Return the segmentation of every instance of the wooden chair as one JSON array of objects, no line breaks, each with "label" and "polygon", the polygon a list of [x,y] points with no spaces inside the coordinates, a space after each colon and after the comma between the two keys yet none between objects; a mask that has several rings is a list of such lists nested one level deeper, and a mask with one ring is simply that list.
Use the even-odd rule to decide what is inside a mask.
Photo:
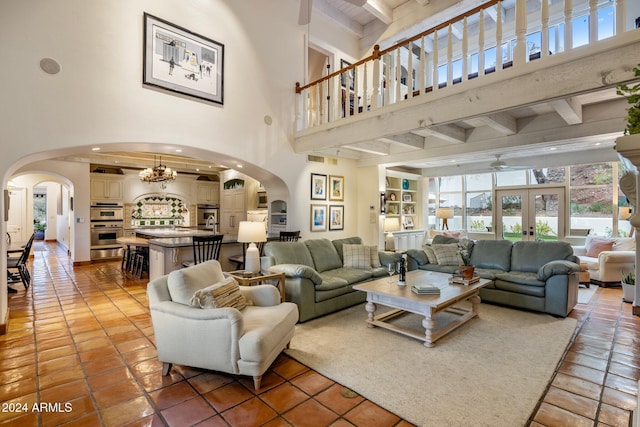
[{"label": "wooden chair", "polygon": [[[35,238],[35,232],[34,232],[18,257],[7,257],[7,267],[8,279],[17,282],[18,277],[26,289],[30,284],[30,273],[27,264],[30,254],[34,238]],[[17,275],[9,271],[13,269],[19,270]]]},{"label": "wooden chair", "polygon": [[300,236],[300,232],[299,230],[297,231],[281,231],[280,234],[280,241],[298,241],[298,240]]},{"label": "wooden chair", "polygon": [[[247,248],[249,244],[247,243],[243,243],[242,250],[243,250],[242,255],[233,255],[228,258],[229,261],[236,264],[235,270],[240,270],[244,269],[244,260]],[[256,245],[258,249],[260,256],[263,256],[263,249],[266,242],[257,242]]]},{"label": "wooden chair", "polygon": [[219,260],[221,246],[224,235],[220,234],[219,235],[199,236],[193,236],[192,241],[194,258],[193,262],[187,262],[183,263],[183,267],[186,267],[204,262],[210,260]]}]

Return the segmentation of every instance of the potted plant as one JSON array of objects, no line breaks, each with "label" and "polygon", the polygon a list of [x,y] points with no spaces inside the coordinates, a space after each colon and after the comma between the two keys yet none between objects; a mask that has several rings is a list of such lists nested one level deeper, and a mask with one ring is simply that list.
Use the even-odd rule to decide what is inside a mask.
[{"label": "potted plant", "polygon": [[460,239],[458,243],[458,252],[462,258],[463,264],[459,268],[459,272],[463,279],[468,280],[472,279],[475,271],[475,266],[471,265],[470,260],[471,252],[473,245],[473,241],[469,239]]},{"label": "potted plant", "polygon": [[623,297],[623,301],[628,302],[634,302],[635,286],[635,269],[627,273],[621,272],[622,277]]}]

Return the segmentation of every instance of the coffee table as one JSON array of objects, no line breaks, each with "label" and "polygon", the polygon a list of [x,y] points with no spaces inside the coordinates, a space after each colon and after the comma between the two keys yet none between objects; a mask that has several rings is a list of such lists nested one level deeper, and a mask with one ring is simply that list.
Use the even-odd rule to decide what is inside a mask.
[{"label": "coffee table", "polygon": [[[367,293],[367,302],[365,307],[368,314],[369,327],[381,327],[424,341],[425,347],[433,347],[436,340],[447,334],[478,315],[478,306],[480,302],[479,289],[489,284],[490,280],[482,279],[471,285],[449,284],[450,274],[418,270],[407,272],[405,287],[399,287],[395,282],[390,285],[388,277],[360,284],[354,285],[353,288]],[[406,312],[410,312],[425,316],[422,322],[425,332],[404,328],[386,321]],[[430,284],[440,288],[440,295],[418,295],[411,290],[411,286],[417,284]],[[442,326],[439,330],[435,330],[436,323],[435,314],[444,311],[455,314],[460,317]],[[377,304],[393,308],[391,311],[376,315]],[[468,299],[471,303],[471,309],[453,306],[455,304]]]}]

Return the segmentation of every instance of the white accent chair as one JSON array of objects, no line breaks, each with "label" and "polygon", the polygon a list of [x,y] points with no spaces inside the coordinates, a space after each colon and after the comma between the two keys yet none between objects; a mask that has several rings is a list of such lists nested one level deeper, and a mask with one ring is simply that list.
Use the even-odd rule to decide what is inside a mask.
[{"label": "white accent chair", "polygon": [[287,348],[293,336],[298,317],[298,310],[296,304],[280,301],[280,292],[273,285],[240,286],[240,291],[245,297],[248,304],[242,311],[231,307],[205,309],[172,300],[172,294],[177,297],[176,286],[183,298],[193,294],[195,290],[201,289],[225,279],[218,261],[212,260],[172,272],[148,282],[147,292],[159,359],[163,364],[163,375],[168,375],[173,363],[235,374],[253,376],[255,390],[259,389],[262,376],[283,349]]},{"label": "white accent chair", "polygon": [[634,238],[615,238],[613,246],[610,250],[605,250],[601,252],[595,257],[587,256],[587,246],[573,246],[574,251],[574,255],[578,256],[581,262],[585,264],[589,273],[590,281],[602,287],[615,286],[619,286],[620,284],[623,272],[635,271],[635,242]]}]

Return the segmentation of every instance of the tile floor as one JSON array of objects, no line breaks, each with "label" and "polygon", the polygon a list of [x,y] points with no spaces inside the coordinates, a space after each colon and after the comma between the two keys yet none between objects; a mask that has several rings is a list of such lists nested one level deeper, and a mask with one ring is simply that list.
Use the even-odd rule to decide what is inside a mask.
[{"label": "tile floor", "polygon": [[[121,425],[188,426],[410,426],[408,422],[282,354],[264,377],[261,391],[254,392],[251,379],[181,367],[174,368],[169,377],[161,377],[161,365],[156,358],[152,328],[145,295],[145,281],[121,274],[119,262],[98,263],[74,268],[63,250],[53,243],[35,242],[32,261],[33,285],[26,291],[19,285],[13,285],[20,292],[9,295],[10,319],[8,334],[0,336],[0,423],[4,425],[35,426],[117,426]],[[635,407],[640,366],[640,317],[630,315],[630,304],[621,303],[621,289],[599,289],[589,305],[579,305],[571,315],[580,320],[575,335],[548,388],[531,417],[530,426],[629,426],[631,412]]]}]

